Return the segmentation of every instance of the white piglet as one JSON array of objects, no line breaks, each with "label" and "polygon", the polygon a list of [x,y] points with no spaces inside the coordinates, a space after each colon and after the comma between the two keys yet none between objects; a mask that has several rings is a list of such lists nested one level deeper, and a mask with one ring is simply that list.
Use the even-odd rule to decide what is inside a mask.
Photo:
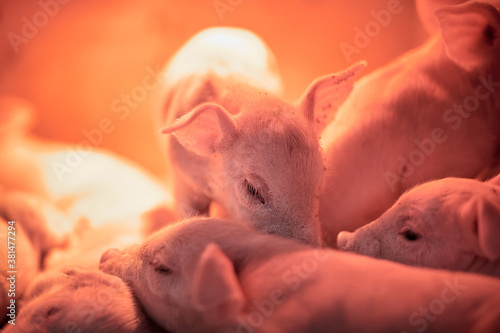
[{"label": "white piglet", "polygon": [[124,282],[118,278],[98,271],[77,269],[73,269],[62,273],[53,272],[41,274],[32,282],[16,319],[7,325],[2,332],[9,333],[69,332],[92,333],[104,332],[129,333],[151,333],[164,331],[154,325],[150,324],[137,305],[130,290]]},{"label": "white piglet", "polygon": [[[440,332],[495,333],[500,330],[500,281],[489,277],[453,272],[417,268],[329,249],[313,249],[296,241],[262,234],[245,225],[228,220],[199,218],[181,222],[167,227],[154,234],[142,245],[123,251],[112,249],[102,255],[100,269],[121,278],[130,286],[141,305],[150,318],[169,332],[283,333],[332,332],[344,333],[353,332]],[[437,300],[445,307],[434,311]]]},{"label": "white piglet", "polygon": [[353,90],[344,104],[340,108],[334,120],[322,133],[327,170],[320,201],[320,219],[334,244],[338,233],[343,230],[352,231],[377,218],[390,207],[403,192],[424,181],[448,177],[476,178],[485,180],[500,172],[500,13],[493,5],[471,2],[462,5],[443,7],[435,11],[441,29],[427,43],[356,82]]},{"label": "white piglet", "polygon": [[248,223],[264,232],[297,239],[314,245],[319,243],[318,199],[323,173],[323,163],[318,140],[318,134],[351,90],[355,75],[364,65],[359,63],[342,73],[323,77],[314,82],[297,105],[286,103],[281,96],[281,84],[274,57],[262,40],[246,30],[226,28],[212,28],[197,34],[176,54],[167,67],[161,107],[161,123],[166,127],[162,132],[172,134],[165,139],[171,179],[182,215],[186,217],[208,213],[210,203],[215,202],[231,217]]},{"label": "white piglet", "polygon": [[500,175],[495,178],[485,183],[470,179],[448,178],[430,182],[414,188],[406,193],[385,213],[379,219],[353,232],[340,232],[337,242],[340,249],[412,265],[474,272],[497,276],[500,276]]},{"label": "white piglet", "polygon": [[0,234],[0,315],[0,324],[4,321],[15,319],[19,304],[12,304],[10,300],[22,299],[23,295],[31,282],[43,269],[43,261],[47,254],[55,249],[67,247],[69,236],[64,230],[63,225],[72,223],[65,215],[50,204],[37,196],[21,192],[12,191],[0,193]]}]

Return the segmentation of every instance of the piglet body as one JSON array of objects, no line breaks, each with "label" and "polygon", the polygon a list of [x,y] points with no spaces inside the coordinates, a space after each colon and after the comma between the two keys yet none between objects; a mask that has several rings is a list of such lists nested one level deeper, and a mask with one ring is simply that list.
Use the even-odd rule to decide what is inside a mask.
[{"label": "piglet body", "polygon": [[440,28],[427,43],[356,82],[352,93],[339,110],[335,119],[322,133],[327,170],[320,201],[320,219],[334,246],[338,232],[343,230],[352,231],[376,219],[394,203],[401,194],[416,185],[429,180],[450,177],[478,178],[484,180],[498,173],[500,169],[500,14],[494,6],[485,3],[469,2],[460,5],[438,8],[435,13]]}]

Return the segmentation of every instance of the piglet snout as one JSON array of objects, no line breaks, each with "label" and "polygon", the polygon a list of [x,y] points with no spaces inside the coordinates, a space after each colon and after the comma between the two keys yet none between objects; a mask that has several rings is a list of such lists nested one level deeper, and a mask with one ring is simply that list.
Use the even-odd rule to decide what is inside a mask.
[{"label": "piglet snout", "polygon": [[337,239],[337,246],[339,250],[347,251],[349,250],[347,246],[349,241],[352,237],[353,233],[351,232],[346,231],[342,231],[338,234]]},{"label": "piglet snout", "polygon": [[115,257],[121,253],[121,251],[115,248],[113,248],[106,250],[101,256],[100,260],[100,264],[102,264],[111,259]]}]

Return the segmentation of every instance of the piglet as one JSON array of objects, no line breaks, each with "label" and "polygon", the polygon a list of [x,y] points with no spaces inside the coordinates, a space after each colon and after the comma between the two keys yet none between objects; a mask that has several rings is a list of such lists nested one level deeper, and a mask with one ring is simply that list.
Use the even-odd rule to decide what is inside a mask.
[{"label": "piglet", "polygon": [[129,333],[150,332],[164,332],[159,328],[151,325],[141,313],[130,290],[125,283],[118,278],[98,271],[76,269],[60,273],[51,272],[40,275],[31,285],[23,302],[22,307],[13,323],[8,323],[6,327],[2,332],[11,333],[68,332],[94,333],[103,332]]},{"label": "piglet", "polygon": [[281,84],[274,56],[261,39],[249,31],[230,28],[212,28],[200,32],[184,45],[170,61],[167,67],[159,112],[162,124],[167,127],[162,132],[170,135],[164,139],[170,171],[170,182],[175,190],[175,195],[183,217],[209,213],[210,202],[217,202],[230,217],[250,224],[264,232],[297,239],[316,246],[319,242],[318,197],[323,174],[323,165],[318,140],[318,134],[351,90],[355,75],[364,65],[358,64],[341,73],[329,75],[318,79],[309,87],[300,101],[294,105],[286,102],[281,95]]},{"label": "piglet", "polygon": [[430,182],[414,188],[406,193],[385,213],[379,218],[371,223],[360,228],[353,233],[343,231],[339,234],[337,243],[340,249],[411,265],[481,273],[500,277],[500,175],[485,183],[476,180],[455,178],[447,178]]},{"label": "piglet", "polygon": [[460,5],[441,7],[435,11],[440,27],[439,32],[433,35],[427,43],[397,59],[358,81],[345,103],[341,106],[334,120],[322,133],[327,171],[320,200],[320,219],[334,246],[340,230],[352,231],[376,219],[392,205],[402,193],[416,185],[429,180],[450,177],[488,179],[500,171],[500,13],[494,6],[478,2],[469,2]]},{"label": "piglet", "polygon": [[21,299],[31,281],[43,268],[43,261],[46,255],[54,249],[67,247],[68,237],[64,230],[63,225],[69,221],[64,215],[48,203],[33,195],[20,192],[11,191],[0,193],[0,270],[0,310],[1,322],[15,318],[18,304],[11,305],[11,300]]},{"label": "piglet", "polygon": [[500,281],[492,278],[469,274],[422,269],[329,249],[313,249],[297,241],[260,233],[248,226],[228,220],[195,218],[169,226],[154,234],[143,244],[124,250],[110,249],[101,256],[100,270],[120,277],[130,286],[144,310],[156,323],[170,332],[249,332],[260,333],[347,332],[400,332],[404,331],[449,332],[498,332],[500,328]]},{"label": "piglet", "polygon": [[[145,223],[144,231],[149,232],[161,225],[177,219],[177,215],[173,213],[173,197],[156,178],[143,168],[129,160],[103,149],[83,145],[73,146],[43,139],[33,135],[32,131],[36,110],[34,106],[22,99],[13,96],[0,94],[0,186],[9,191],[15,190],[30,193],[49,202],[70,217],[74,222],[84,217],[93,226],[127,220],[138,220],[148,215],[149,221]],[[71,230],[75,223],[67,223],[64,228]]]}]

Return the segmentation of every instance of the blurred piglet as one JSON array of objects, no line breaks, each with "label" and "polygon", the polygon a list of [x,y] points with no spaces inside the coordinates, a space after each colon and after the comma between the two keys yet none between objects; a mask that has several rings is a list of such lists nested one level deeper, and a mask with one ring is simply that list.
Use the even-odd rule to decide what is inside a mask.
[{"label": "blurred piglet", "polygon": [[375,221],[358,229],[353,233],[343,231],[339,234],[337,243],[340,249],[412,265],[482,273],[500,277],[500,175],[495,178],[485,183],[470,179],[448,178],[426,183],[407,192],[385,213]]},{"label": "blurred piglet", "polygon": [[72,332],[90,333],[109,332],[123,333],[146,332],[162,332],[164,330],[156,329],[154,325],[148,324],[135,302],[131,292],[125,283],[118,278],[98,271],[76,270],[70,270],[64,273],[47,273],[40,275],[34,280],[23,301],[23,305],[12,325],[8,323],[2,332],[9,333]]},{"label": "blurred piglet", "polygon": [[[135,223],[140,233],[139,226],[148,234],[160,226],[178,218],[173,209],[174,201],[172,196],[153,175],[137,164],[108,151],[82,143],[73,146],[39,138],[31,133],[35,121],[36,111],[33,105],[22,99],[8,95],[0,95],[0,185],[9,191],[14,190],[32,193],[50,203],[71,217],[73,222],[85,218],[91,227],[100,228],[100,226],[121,221]],[[66,230],[73,230],[74,223],[69,223],[64,226]],[[142,220],[144,225],[137,225]]]},{"label": "blurred piglet", "polygon": [[[437,33],[440,29],[440,24],[434,12],[437,8],[445,6],[456,5],[462,4],[469,1],[467,0],[416,0],[415,3],[416,8],[419,19],[425,29],[430,33]],[[481,0],[480,3],[487,3],[491,4],[497,8],[500,8],[500,0]]]},{"label": "blurred piglet", "polygon": [[318,134],[329,120],[334,111],[350,93],[355,75],[364,65],[358,64],[343,72],[319,78],[308,88],[300,102],[295,105],[285,102],[281,95],[281,82],[273,54],[260,38],[246,30],[229,28],[212,28],[201,32],[192,38],[171,60],[167,67],[160,110],[162,124],[167,126],[162,133],[173,134],[164,140],[170,168],[170,182],[174,187],[181,214],[186,217],[208,213],[211,201],[217,202],[228,215],[240,221],[245,221],[264,232],[297,239],[314,245],[319,243],[318,197],[323,175],[323,164],[318,141]]},{"label": "blurred piglet", "polygon": [[500,12],[489,4],[470,2],[461,5],[442,7],[434,12],[441,28],[426,44],[356,82],[352,93],[340,108],[335,119],[322,133],[327,171],[320,200],[320,219],[333,244],[341,230],[352,231],[377,218],[390,207],[403,192],[424,181],[448,177],[487,179],[500,172]]},{"label": "blurred piglet", "polygon": [[20,192],[0,193],[0,270],[0,311],[1,321],[15,319],[19,304],[11,304],[11,299],[18,300],[22,298],[28,286],[35,277],[43,268],[43,260],[48,253],[57,248],[67,247],[68,237],[63,226],[70,221],[64,215],[48,203],[33,195]]},{"label": "blurred piglet", "polygon": [[[121,278],[127,283],[150,318],[169,332],[284,333],[327,332],[398,332],[407,331],[496,333],[500,331],[500,281],[492,278],[463,273],[439,271],[412,267],[329,249],[313,249],[299,242],[270,235],[264,235],[248,226],[228,220],[195,218],[169,226],[153,235],[142,245],[124,250],[110,249],[101,258],[100,270]],[[434,316],[437,302],[438,315]]]}]

